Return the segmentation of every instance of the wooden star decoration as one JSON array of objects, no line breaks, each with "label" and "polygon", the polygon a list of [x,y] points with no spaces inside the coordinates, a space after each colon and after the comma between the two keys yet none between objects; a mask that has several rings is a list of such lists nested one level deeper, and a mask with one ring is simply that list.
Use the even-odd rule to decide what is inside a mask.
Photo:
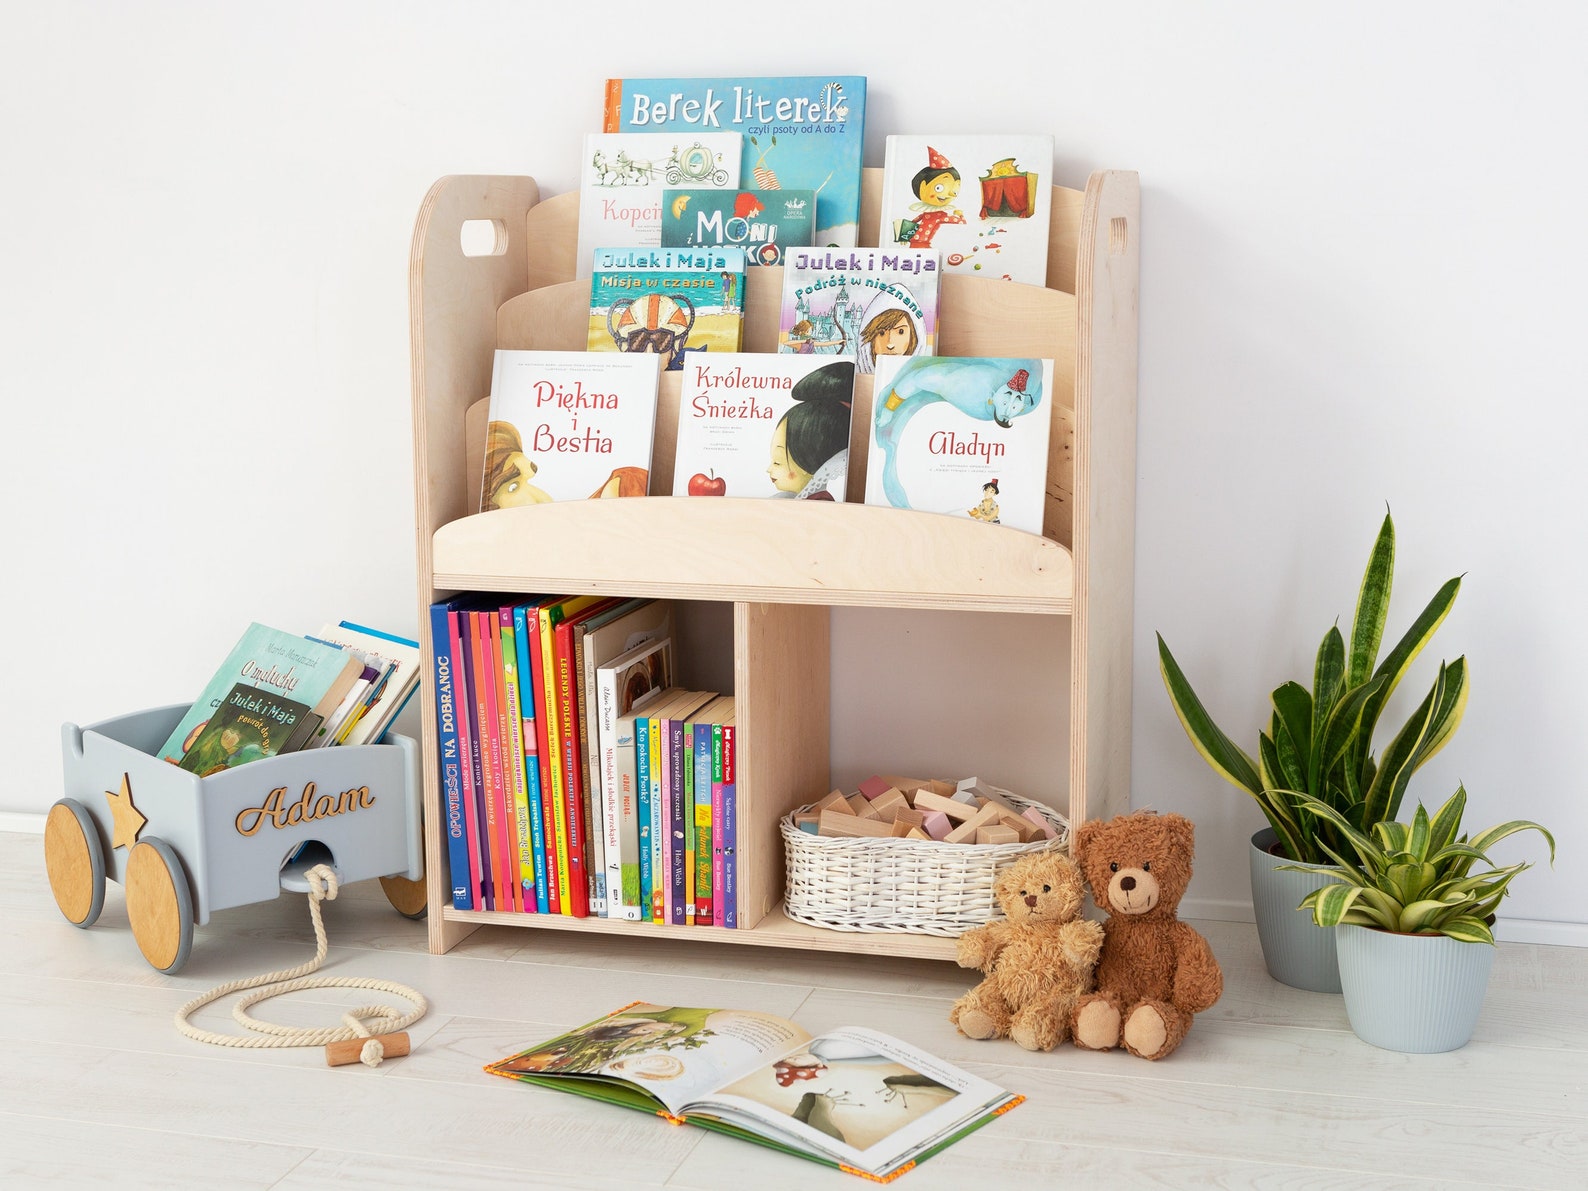
[{"label": "wooden star decoration", "polygon": [[128,774],[124,774],[118,792],[105,791],[113,819],[113,848],[124,847],[131,849],[148,819],[133,805]]}]

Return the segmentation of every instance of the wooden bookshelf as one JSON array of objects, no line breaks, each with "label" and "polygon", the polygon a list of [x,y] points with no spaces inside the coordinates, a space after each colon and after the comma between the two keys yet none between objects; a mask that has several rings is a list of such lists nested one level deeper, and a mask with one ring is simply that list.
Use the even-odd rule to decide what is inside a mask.
[{"label": "wooden bookshelf", "polygon": [[[916,934],[837,932],[791,922],[781,910],[783,859],[778,818],[829,789],[829,608],[845,606],[1034,614],[1035,631],[1069,635],[1071,708],[1067,786],[1054,799],[1074,824],[1129,809],[1139,189],[1131,171],[1094,172],[1084,192],[1055,187],[1047,287],[955,275],[941,279],[939,355],[1029,355],[1055,359],[1047,498],[1042,536],[924,513],[846,504],[670,498],[679,391],[677,376],[663,376],[649,498],[550,504],[476,514],[485,405],[495,348],[584,349],[590,282],[574,279],[577,194],[543,200],[530,177],[453,176],[436,182],[420,209],[411,250],[410,287],[419,623],[429,655],[429,604],[461,591],[570,591],[732,604],[732,680],[739,727],[741,929],[678,928],[591,918],[457,911],[451,907],[436,756],[435,691],[426,680],[422,738],[431,951],[446,952],[481,923],[951,960],[954,941]],[[747,273],[745,351],[773,351],[782,269],[761,267]],[[864,493],[871,378],[858,377],[849,478],[851,502]],[[495,254],[465,257],[461,235],[466,220],[495,224]],[[860,226],[863,246],[878,224],[880,170],[866,170]],[[780,677],[795,670],[805,677],[793,693]]]}]

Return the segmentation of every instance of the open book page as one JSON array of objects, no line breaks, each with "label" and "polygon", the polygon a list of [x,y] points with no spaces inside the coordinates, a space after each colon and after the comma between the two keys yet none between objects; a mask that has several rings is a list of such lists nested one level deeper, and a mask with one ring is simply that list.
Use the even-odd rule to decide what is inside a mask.
[{"label": "open book page", "polygon": [[860,1028],[845,1028],[812,1039],[800,1050],[761,1065],[702,1101],[688,1105],[688,1115],[706,1117],[830,1157],[871,1173],[885,1172],[918,1155],[1014,1098],[1002,1089],[887,1035]]},{"label": "open book page", "polygon": [[573,1083],[579,1080],[625,1084],[654,1098],[676,1116],[688,1103],[708,1098],[713,1090],[737,1081],[789,1051],[801,1049],[811,1035],[783,1018],[751,1011],[669,1007],[645,1003],[635,1004],[487,1067],[485,1071],[550,1086]]}]

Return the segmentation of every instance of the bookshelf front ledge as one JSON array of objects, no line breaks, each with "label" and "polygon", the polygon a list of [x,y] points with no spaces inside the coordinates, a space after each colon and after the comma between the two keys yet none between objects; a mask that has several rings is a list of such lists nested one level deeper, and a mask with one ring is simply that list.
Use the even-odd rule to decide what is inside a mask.
[{"label": "bookshelf front ledge", "polygon": [[732,930],[716,927],[681,927],[570,916],[471,911],[442,908],[445,922],[550,929],[675,942],[731,943],[812,951],[827,951],[954,962],[956,939],[905,932],[842,932],[813,927],[788,919],[780,906],[772,910],[753,928]]},{"label": "bookshelf front ledge", "polygon": [[689,497],[653,497],[569,502],[494,511],[453,521],[435,531],[432,555],[433,586],[438,590],[531,590],[543,587],[716,600],[992,610],[1069,615],[1073,608],[1074,562],[1069,549],[1035,534],[935,514],[854,504]]}]

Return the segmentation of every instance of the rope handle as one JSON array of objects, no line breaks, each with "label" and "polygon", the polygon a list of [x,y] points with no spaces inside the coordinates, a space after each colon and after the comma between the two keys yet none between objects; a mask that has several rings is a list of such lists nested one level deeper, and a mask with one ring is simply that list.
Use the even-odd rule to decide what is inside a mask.
[{"label": "rope handle", "polygon": [[[312,960],[293,968],[223,984],[180,1007],[175,1013],[175,1025],[184,1036],[213,1045],[246,1048],[326,1046],[328,1064],[339,1065],[356,1059],[369,1067],[378,1067],[385,1056],[398,1057],[409,1052],[408,1037],[402,1031],[425,1016],[429,1007],[424,995],[398,982],[355,977],[308,977],[324,963],[328,948],[320,902],[337,898],[338,880],[335,870],[324,864],[311,867],[304,875],[309,883],[309,908],[316,939],[316,953]],[[343,1015],[344,1026],[306,1029],[259,1020],[245,1011],[262,1001],[304,989],[333,987],[370,989],[390,993],[412,1002],[416,1009],[405,1015],[386,1005],[362,1006]],[[257,990],[240,999],[231,1012],[234,1019],[253,1035],[222,1034],[198,1028],[188,1020],[195,1011],[227,995],[249,989]],[[381,1032],[377,1035],[365,1023],[381,1023]],[[346,1043],[357,1041],[356,1054],[350,1054]]]}]

